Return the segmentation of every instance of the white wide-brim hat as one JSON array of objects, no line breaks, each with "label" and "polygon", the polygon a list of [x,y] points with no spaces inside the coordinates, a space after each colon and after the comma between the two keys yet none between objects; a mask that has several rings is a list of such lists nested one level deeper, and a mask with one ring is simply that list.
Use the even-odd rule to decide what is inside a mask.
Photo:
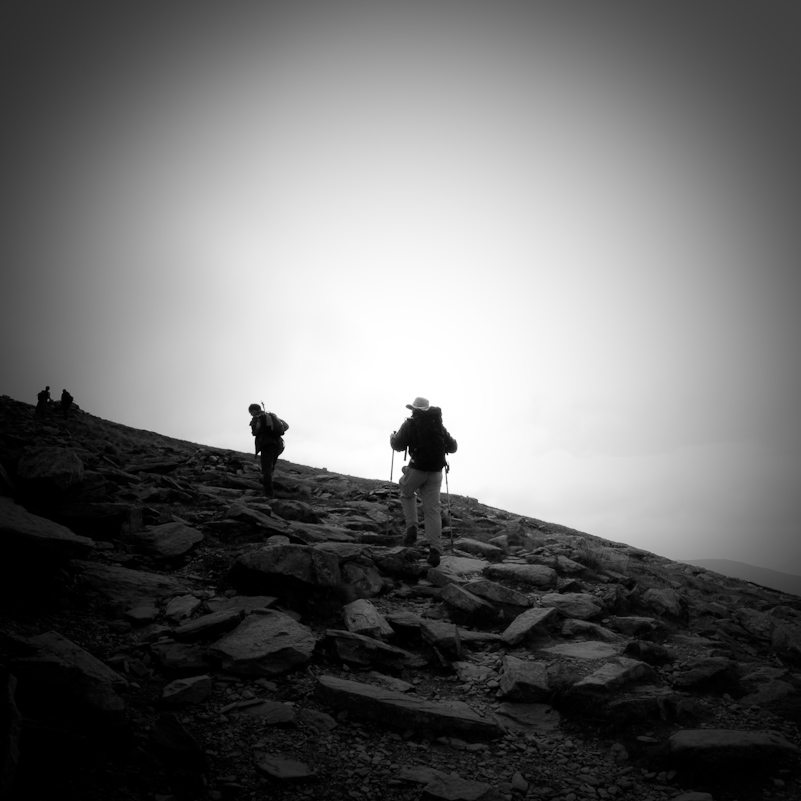
[{"label": "white wide-brim hat", "polygon": [[417,397],[411,405],[407,403],[406,408],[413,410],[428,410],[429,406],[429,400],[423,397]]}]

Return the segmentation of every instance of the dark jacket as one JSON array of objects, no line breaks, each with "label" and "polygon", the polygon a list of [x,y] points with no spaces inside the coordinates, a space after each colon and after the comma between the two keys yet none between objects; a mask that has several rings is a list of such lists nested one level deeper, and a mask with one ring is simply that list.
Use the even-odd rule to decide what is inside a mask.
[{"label": "dark jacket", "polygon": [[431,407],[425,411],[415,409],[411,417],[406,419],[399,430],[391,436],[390,441],[391,447],[397,451],[403,451],[409,448],[411,458],[410,467],[416,469],[431,472],[436,472],[446,466],[444,454],[455,453],[458,447],[456,441],[442,425],[442,429],[444,444],[444,453],[434,458],[433,462],[430,457],[422,456],[419,452],[419,439],[418,434],[419,430],[416,425],[417,418],[427,415],[433,415],[441,417],[441,410],[437,407]]},{"label": "dark jacket", "polygon": [[288,424],[271,412],[266,412],[252,418],[250,422],[252,433],[255,439],[255,453],[257,454],[264,448],[273,445],[283,446],[282,436],[288,429]]}]

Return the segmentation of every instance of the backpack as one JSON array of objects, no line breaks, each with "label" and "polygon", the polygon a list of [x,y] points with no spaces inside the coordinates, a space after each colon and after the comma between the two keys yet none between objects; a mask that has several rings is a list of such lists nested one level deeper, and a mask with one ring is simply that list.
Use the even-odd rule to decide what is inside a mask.
[{"label": "backpack", "polygon": [[442,421],[442,410],[437,407],[431,407],[426,412],[413,412],[409,450],[416,468],[425,471],[435,471],[446,467],[446,451],[444,427]]},{"label": "backpack", "polygon": [[262,412],[257,419],[262,421],[262,425],[258,434],[259,440],[259,446],[263,447],[265,443],[270,443],[277,442],[279,445],[279,452],[283,452],[284,446],[282,436],[286,429],[282,421],[273,412]]}]

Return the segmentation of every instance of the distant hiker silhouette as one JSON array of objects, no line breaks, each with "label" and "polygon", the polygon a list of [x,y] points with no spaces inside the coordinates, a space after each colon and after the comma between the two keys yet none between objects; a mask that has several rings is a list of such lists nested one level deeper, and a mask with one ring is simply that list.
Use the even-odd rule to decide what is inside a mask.
[{"label": "distant hiker silhouette", "polygon": [[36,415],[39,417],[43,417],[49,409],[51,401],[50,389],[49,385],[38,393],[37,398]]},{"label": "distant hiker silhouette", "polygon": [[278,457],[284,450],[283,434],[288,430],[288,424],[271,412],[265,410],[257,404],[251,404],[248,408],[251,415],[250,427],[254,437],[255,455],[260,455],[261,461],[263,490],[267,498],[274,498],[273,483],[273,474]]},{"label": "distant hiker silhouette", "polygon": [[417,539],[418,521],[416,494],[420,497],[423,506],[425,534],[429,544],[428,562],[433,566],[438,566],[443,549],[441,541],[442,525],[440,495],[443,468],[447,468],[446,454],[455,453],[457,449],[457,442],[443,426],[441,408],[430,406],[427,398],[417,397],[407,408],[412,410],[412,416],[406,419],[399,430],[390,436],[390,446],[396,451],[409,450],[411,460],[399,481],[401,502],[406,526],[404,545],[413,545]]},{"label": "distant hiker silhouette", "polygon": [[61,408],[64,418],[67,418],[69,412],[72,406],[74,398],[66,389],[63,388],[61,398]]}]

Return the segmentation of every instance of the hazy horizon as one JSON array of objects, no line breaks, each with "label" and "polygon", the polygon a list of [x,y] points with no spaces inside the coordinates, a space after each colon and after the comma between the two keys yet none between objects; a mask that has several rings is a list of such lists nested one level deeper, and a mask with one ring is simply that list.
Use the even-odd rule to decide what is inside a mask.
[{"label": "hazy horizon", "polygon": [[801,541],[795,505],[799,493],[799,254],[801,7],[781,2],[643,6],[635,2],[318,2],[29,3],[12,0],[2,10],[0,92],[8,123],[0,130],[3,291],[0,295],[0,392],[30,403],[47,383],[56,398],[66,386],[84,410],[109,420],[204,444],[247,451],[250,447],[247,406],[261,401],[289,422],[286,459],[365,478],[397,479],[403,459],[387,443],[416,395],[442,407],[445,425],[460,444],[449,473],[450,491],[514,513],[535,517],[674,558],[726,558],[789,573],[801,573]]}]

